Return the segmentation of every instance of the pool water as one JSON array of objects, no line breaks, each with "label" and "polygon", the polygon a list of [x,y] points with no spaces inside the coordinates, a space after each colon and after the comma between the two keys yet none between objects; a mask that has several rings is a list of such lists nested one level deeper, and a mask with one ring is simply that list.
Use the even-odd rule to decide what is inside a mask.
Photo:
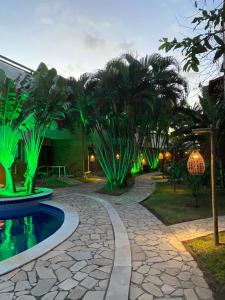
[{"label": "pool water", "polygon": [[2,261],[13,256],[30,248],[34,246],[42,241],[47,238],[59,229],[63,222],[63,213],[55,212],[53,208],[52,210],[40,208],[38,210],[32,213],[16,217],[10,218],[5,219],[0,217],[0,261]]}]

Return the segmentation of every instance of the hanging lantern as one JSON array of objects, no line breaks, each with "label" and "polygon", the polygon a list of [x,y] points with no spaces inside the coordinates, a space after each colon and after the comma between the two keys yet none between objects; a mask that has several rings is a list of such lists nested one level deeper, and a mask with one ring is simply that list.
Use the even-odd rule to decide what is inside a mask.
[{"label": "hanging lantern", "polygon": [[145,158],[142,159],[142,164],[143,166],[148,164],[147,163],[147,162]]},{"label": "hanging lantern", "polygon": [[120,154],[118,152],[116,155],[116,160],[119,160],[120,158]]},{"label": "hanging lantern", "polygon": [[163,160],[164,156],[163,153],[159,153],[158,160]]},{"label": "hanging lantern", "polygon": [[192,175],[203,175],[205,171],[205,164],[204,159],[200,153],[198,151],[194,150],[189,157],[187,164],[187,168],[189,173]]},{"label": "hanging lantern", "polygon": [[90,156],[90,162],[95,162],[95,157],[92,153]]},{"label": "hanging lantern", "polygon": [[165,154],[165,158],[166,160],[170,160],[171,158],[171,154],[168,150]]}]

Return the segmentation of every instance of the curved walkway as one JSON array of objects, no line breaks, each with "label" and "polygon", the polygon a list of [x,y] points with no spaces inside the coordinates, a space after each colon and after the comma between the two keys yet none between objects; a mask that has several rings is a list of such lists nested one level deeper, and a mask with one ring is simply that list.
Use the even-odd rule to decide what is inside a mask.
[{"label": "curved walkway", "polygon": [[80,223],[76,231],[72,234],[70,238],[54,249],[36,260],[0,277],[0,300],[7,300],[15,299],[22,300],[32,300],[36,299],[51,300],[76,299],[95,300],[99,300],[103,299],[107,288],[113,263],[114,253],[114,239],[113,230],[110,219],[106,211],[100,204],[93,200],[84,196],[70,196],[64,197],[63,194],[54,199],[79,213],[80,217]]},{"label": "curved walkway", "polygon": [[[174,299],[181,300],[212,300],[213,296],[211,291],[208,286],[201,271],[191,255],[186,250],[183,245],[172,232],[169,227],[165,225],[144,207],[137,202],[143,201],[146,197],[146,191],[149,193],[154,190],[154,185],[145,183],[151,180],[149,175],[144,175],[137,178],[138,189],[135,185],[129,192],[130,201],[126,201],[123,205],[123,199],[128,199],[126,194],[119,197],[115,197],[107,195],[99,195],[111,203],[118,212],[126,227],[130,242],[132,257],[132,274],[129,297],[129,300],[150,300],[154,299],[163,300],[170,300]],[[143,186],[140,185],[144,176]],[[142,189],[142,193],[138,192]]]},{"label": "curved walkway", "polygon": [[[39,299],[48,300],[78,299],[91,300],[111,299],[120,300],[126,299],[133,300],[170,300],[174,299],[181,300],[212,300],[213,296],[201,272],[193,258],[186,250],[179,239],[178,232],[181,228],[168,227],[161,223],[158,219],[139,203],[147,197],[154,189],[154,183],[152,183],[149,175],[144,175],[137,178],[135,186],[126,194],[116,197],[96,193],[95,190],[100,188],[101,182],[97,183],[81,184],[74,187],[63,189],[58,189],[55,194],[54,200],[66,205],[79,213],[81,222],[78,228],[69,239],[47,254],[17,270],[0,277],[0,300],[12,299],[27,300]],[[132,275],[129,281],[131,268],[129,258],[130,249],[132,257]],[[122,243],[127,239],[127,233],[129,238],[130,248]],[[129,296],[127,291],[130,283]],[[115,249],[120,255],[115,255]]]}]

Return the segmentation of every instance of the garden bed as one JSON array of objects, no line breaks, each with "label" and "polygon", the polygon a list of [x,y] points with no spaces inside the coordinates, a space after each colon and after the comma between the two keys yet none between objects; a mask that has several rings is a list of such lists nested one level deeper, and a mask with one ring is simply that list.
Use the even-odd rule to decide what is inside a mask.
[{"label": "garden bed", "polygon": [[125,186],[111,189],[112,188],[108,185],[107,184],[105,185],[100,189],[96,192],[103,194],[106,194],[114,196],[119,196],[125,193],[134,185],[135,181],[135,177],[133,176],[128,178],[127,177],[127,181]]},{"label": "garden bed", "polygon": [[[194,206],[195,198],[191,195],[191,191],[183,184],[177,185],[176,193],[173,190],[173,186],[169,182],[165,182],[161,183],[157,183],[155,192],[148,198],[141,203],[166,224],[169,225],[193,220],[206,218],[211,217],[211,203],[210,190],[206,189],[202,190],[198,197],[199,207]],[[224,203],[225,195],[225,190],[218,190],[217,194],[218,202],[218,211],[219,215],[225,215],[225,207]]]},{"label": "garden bed", "polygon": [[199,266],[204,273],[206,279],[211,289],[213,290],[215,298],[217,300],[225,299],[225,232],[220,232],[220,243],[222,244],[216,247],[213,244],[213,238],[212,234],[207,236],[196,239],[190,241],[184,242],[184,244],[188,251],[191,253],[198,263]]}]

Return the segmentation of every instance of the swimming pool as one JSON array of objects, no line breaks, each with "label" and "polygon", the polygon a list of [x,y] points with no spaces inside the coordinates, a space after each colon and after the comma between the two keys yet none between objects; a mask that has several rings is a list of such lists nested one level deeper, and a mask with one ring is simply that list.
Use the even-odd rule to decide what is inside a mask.
[{"label": "swimming pool", "polygon": [[63,212],[58,209],[50,208],[45,205],[40,205],[32,212],[21,215],[8,218],[1,217],[1,212],[0,215],[0,262],[26,250],[36,245],[50,236],[60,228],[64,220],[64,216]]}]

